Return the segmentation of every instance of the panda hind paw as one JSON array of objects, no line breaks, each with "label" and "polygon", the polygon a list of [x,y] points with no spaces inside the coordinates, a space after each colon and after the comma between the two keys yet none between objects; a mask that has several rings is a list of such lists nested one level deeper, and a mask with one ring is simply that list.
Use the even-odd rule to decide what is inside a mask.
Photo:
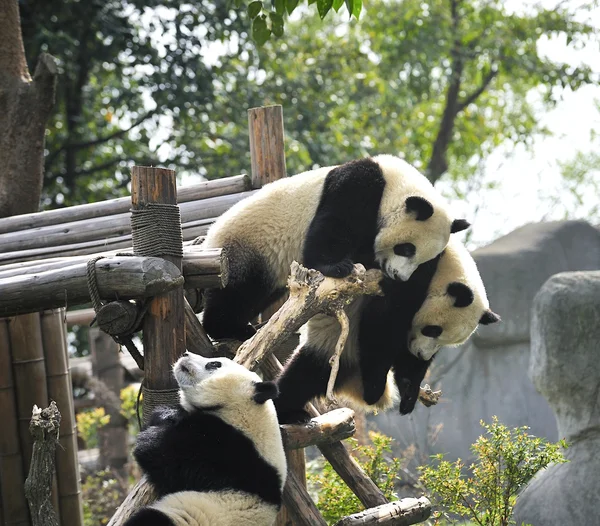
[{"label": "panda hind paw", "polygon": [[354,268],[354,264],[351,260],[347,258],[335,264],[323,265],[316,269],[326,276],[336,278],[344,278],[350,275]]}]

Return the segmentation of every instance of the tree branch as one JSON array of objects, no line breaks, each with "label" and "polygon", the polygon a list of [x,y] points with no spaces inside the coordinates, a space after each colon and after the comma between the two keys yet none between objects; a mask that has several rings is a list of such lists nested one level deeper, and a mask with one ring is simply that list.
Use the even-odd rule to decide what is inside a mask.
[{"label": "tree branch", "polygon": [[489,85],[493,79],[497,76],[498,72],[498,67],[493,66],[483,80],[480,86],[462,101],[458,103],[458,112],[460,112],[464,109],[470,104],[474,102],[479,98]]}]

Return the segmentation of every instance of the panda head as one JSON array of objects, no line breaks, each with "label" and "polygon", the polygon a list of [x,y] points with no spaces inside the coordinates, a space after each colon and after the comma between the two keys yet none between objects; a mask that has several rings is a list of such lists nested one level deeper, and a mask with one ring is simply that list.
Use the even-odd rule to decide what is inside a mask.
[{"label": "panda head", "polygon": [[381,155],[374,158],[381,168],[386,183],[380,209],[378,230],[374,248],[376,260],[383,272],[393,279],[407,281],[420,264],[433,259],[441,253],[448,243],[451,234],[464,230],[471,225],[465,220],[452,218],[447,204],[427,179],[413,167],[398,157],[387,155]]},{"label": "panda head", "polygon": [[440,259],[437,271],[433,278],[426,298],[419,310],[414,316],[409,337],[409,349],[412,354],[423,360],[430,360],[442,346],[458,346],[465,342],[477,328],[479,324],[487,325],[499,321],[500,317],[490,309],[484,286],[474,261],[466,249],[460,242],[452,240]]},{"label": "panda head", "polygon": [[257,374],[251,371],[227,358],[207,358],[187,352],[173,366],[173,372],[180,389],[180,404],[186,411],[205,410],[229,415],[234,419],[236,413],[244,414],[253,411],[272,404],[264,404],[278,396],[278,390],[276,384],[272,382],[263,382]]}]

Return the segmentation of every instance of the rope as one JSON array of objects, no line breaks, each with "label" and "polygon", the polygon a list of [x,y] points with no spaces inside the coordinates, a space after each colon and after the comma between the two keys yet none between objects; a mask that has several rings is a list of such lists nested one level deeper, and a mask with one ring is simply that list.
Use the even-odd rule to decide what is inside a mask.
[{"label": "rope", "polygon": [[179,402],[179,389],[159,390],[152,390],[143,385],[143,399],[142,408],[143,422],[148,422],[149,419],[154,410],[159,407],[175,407]]},{"label": "rope", "polygon": [[148,203],[142,208],[132,211],[131,223],[134,254],[142,256],[164,256],[183,257],[183,239],[182,235],[180,211],[177,205],[154,203]]},{"label": "rope", "polygon": [[91,299],[94,310],[97,313],[102,306],[97,282],[95,265],[97,261],[105,257],[106,256],[97,256],[87,261],[86,271],[88,290],[90,294]]}]

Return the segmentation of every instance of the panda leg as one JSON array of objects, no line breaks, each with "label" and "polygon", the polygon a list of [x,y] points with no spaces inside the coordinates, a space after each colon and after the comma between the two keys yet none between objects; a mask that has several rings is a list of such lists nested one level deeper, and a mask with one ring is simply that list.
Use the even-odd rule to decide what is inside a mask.
[{"label": "panda leg", "polygon": [[414,409],[419,395],[421,384],[432,361],[432,359],[425,361],[419,359],[406,350],[395,360],[394,367],[394,375],[401,399],[399,411],[402,415],[410,414]]},{"label": "panda leg", "polygon": [[363,386],[363,399],[367,404],[372,405],[378,402],[383,395],[387,384],[387,376],[392,364],[392,359],[390,353],[382,352],[382,349],[378,352],[372,352],[376,349],[370,349],[371,352],[362,352],[364,347],[361,347],[360,358],[360,367]]},{"label": "panda leg", "polygon": [[[277,381],[280,394],[274,401],[280,423],[293,423],[309,421],[310,417],[304,408],[307,402],[316,397],[325,395],[331,370],[327,353],[315,347],[305,346],[293,354],[287,362]],[[337,379],[342,382],[344,375],[344,371],[340,368]]]}]

